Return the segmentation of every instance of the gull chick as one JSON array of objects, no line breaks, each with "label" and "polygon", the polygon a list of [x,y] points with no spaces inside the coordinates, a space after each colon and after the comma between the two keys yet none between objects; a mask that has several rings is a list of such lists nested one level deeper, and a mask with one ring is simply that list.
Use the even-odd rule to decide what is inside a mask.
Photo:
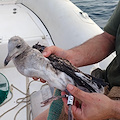
[{"label": "gull chick", "polygon": [[81,89],[85,91],[92,92],[96,92],[103,93],[104,89],[104,86],[107,84],[103,82],[105,81],[99,80],[98,80],[95,78],[82,72],[71,64],[71,63],[66,60],[63,59],[55,56],[56,55],[51,55],[50,57],[46,58],[41,54],[43,53],[38,50],[29,46],[23,39],[18,36],[13,36],[15,37],[10,38],[8,44],[8,54],[4,62],[5,67],[9,62],[12,59],[18,71],[23,75],[28,77],[32,77],[41,78],[47,81],[48,84],[52,87],[54,87],[61,90],[61,91],[65,91],[66,89],[67,84],[72,84],[77,86]]}]

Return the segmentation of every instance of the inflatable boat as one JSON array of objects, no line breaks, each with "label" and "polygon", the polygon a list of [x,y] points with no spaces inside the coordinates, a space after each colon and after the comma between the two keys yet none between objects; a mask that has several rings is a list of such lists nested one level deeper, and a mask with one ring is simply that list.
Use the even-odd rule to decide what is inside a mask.
[{"label": "inflatable boat", "polygon": [[[40,99],[43,98],[49,97],[52,95],[51,88],[45,84],[36,81],[32,81],[32,79],[23,76],[17,71],[12,62],[6,67],[4,67],[4,60],[7,54],[7,47],[8,41],[11,37],[16,36],[20,36],[31,46],[39,42],[42,45],[49,46],[54,45],[64,49],[69,49],[73,47],[77,46],[81,44],[90,38],[98,34],[101,34],[103,31],[86,13],[81,10],[70,1],[68,0],[0,0],[0,71],[1,79],[7,79],[6,83],[10,83],[7,86],[9,91],[6,98],[0,106],[0,120],[32,120],[49,107],[49,105],[43,108],[40,108]],[[106,67],[114,57],[114,53],[108,57],[108,58],[101,62],[97,64],[89,66],[79,68],[86,73],[90,73],[91,69],[95,67],[95,66],[99,66],[103,69],[107,68]],[[0,90],[4,90],[2,88],[2,84]],[[47,89],[47,92],[44,91]],[[0,79],[0,85],[1,81]]]}]

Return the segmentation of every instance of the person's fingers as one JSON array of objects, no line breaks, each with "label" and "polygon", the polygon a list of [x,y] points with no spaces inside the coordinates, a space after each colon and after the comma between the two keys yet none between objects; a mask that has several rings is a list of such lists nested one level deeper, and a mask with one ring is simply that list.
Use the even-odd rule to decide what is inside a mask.
[{"label": "person's fingers", "polygon": [[63,90],[61,93],[61,95],[65,95],[66,94]]},{"label": "person's fingers", "polygon": [[76,99],[75,104],[75,105],[77,108],[80,107],[80,104]]},{"label": "person's fingers", "polygon": [[81,100],[82,101],[84,101],[87,96],[87,93],[74,86],[75,85],[68,84],[67,86],[67,90],[75,97]]},{"label": "person's fingers", "polygon": [[36,81],[40,78],[35,77],[31,77]]},{"label": "person's fingers", "polygon": [[66,51],[62,49],[55,46],[49,46],[51,47],[46,47],[43,52],[44,53],[42,53],[44,57],[48,57],[52,54],[56,54],[55,55],[65,59],[67,59],[67,55]]},{"label": "person's fingers", "polygon": [[33,78],[36,82],[39,78],[42,83],[43,83],[47,82],[46,81],[40,78],[34,77]]},{"label": "person's fingers", "polygon": [[[67,104],[67,98],[62,98],[63,102]],[[65,92],[61,92],[61,95],[65,95],[66,93]]]},{"label": "person's fingers", "polygon": [[77,119],[77,118],[80,119],[81,113],[81,109],[80,108],[76,108],[78,107],[74,105],[72,107],[72,111],[73,117]]},{"label": "person's fingers", "polygon": [[43,83],[47,82],[45,80],[41,79],[39,80]]},{"label": "person's fingers", "polygon": [[51,47],[46,47],[43,52],[44,53],[42,53],[44,57],[46,57],[50,56],[50,55],[55,53],[55,46],[49,46]]},{"label": "person's fingers", "polygon": [[[67,102],[67,98],[62,98],[64,105],[64,109],[66,114],[68,114],[68,107]],[[65,95],[66,93],[65,92],[61,92],[61,95]]]}]

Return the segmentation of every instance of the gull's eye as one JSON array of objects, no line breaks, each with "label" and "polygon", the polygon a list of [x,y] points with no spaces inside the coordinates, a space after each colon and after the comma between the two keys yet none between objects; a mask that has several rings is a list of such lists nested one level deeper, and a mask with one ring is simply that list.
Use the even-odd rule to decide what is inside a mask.
[{"label": "gull's eye", "polygon": [[21,46],[22,45],[17,45],[16,48],[20,48]]}]

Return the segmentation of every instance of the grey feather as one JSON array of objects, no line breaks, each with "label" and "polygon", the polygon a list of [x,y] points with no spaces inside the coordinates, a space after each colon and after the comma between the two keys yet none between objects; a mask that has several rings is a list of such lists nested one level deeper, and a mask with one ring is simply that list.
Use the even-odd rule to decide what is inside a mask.
[{"label": "grey feather", "polygon": [[36,77],[41,78],[46,80],[51,87],[54,87],[63,91],[66,89],[67,84],[71,84],[79,86],[81,89],[83,88],[89,92],[100,92],[100,93],[104,91],[104,86],[107,84],[100,80],[100,82],[93,77],[82,72],[71,64],[69,61],[65,60],[54,55],[49,56],[51,57],[45,58],[41,53],[45,47],[40,51],[31,47],[21,38],[17,36],[15,36],[11,38],[10,39],[8,43],[8,55],[5,60],[4,64],[7,65],[10,60],[12,59],[18,71],[25,76],[30,77]]}]

